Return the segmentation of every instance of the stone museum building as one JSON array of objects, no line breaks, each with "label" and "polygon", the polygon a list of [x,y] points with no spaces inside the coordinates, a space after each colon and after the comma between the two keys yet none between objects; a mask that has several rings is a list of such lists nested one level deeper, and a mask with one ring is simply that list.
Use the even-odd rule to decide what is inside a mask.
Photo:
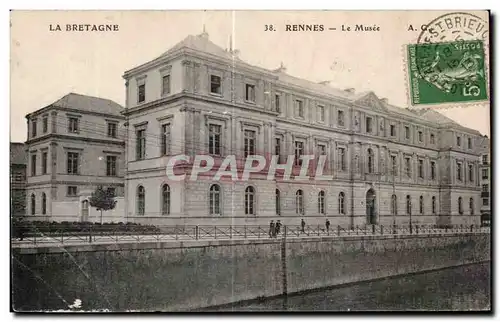
[{"label": "stone museum building", "polygon": [[[123,196],[124,174],[124,116],[120,114],[124,108],[111,100],[72,93],[69,93],[57,101],[26,116],[28,132],[25,145],[27,156],[26,213],[31,220],[70,221],[88,221],[90,209],[88,198],[98,185],[115,192],[116,197]],[[116,208],[115,215],[123,219],[123,213],[118,214]]]},{"label": "stone museum building", "polygon": [[[159,57],[125,72],[123,76],[126,81],[126,107],[123,113],[127,120],[125,212],[127,221],[158,224],[239,225],[266,225],[272,220],[298,225],[302,217],[310,225],[324,224],[327,217],[333,225],[398,224],[480,224],[481,192],[479,173],[481,136],[479,132],[462,126],[433,110],[411,110],[394,106],[385,98],[380,98],[373,92],[357,92],[353,89],[335,89],[326,82],[316,83],[289,75],[283,65],[272,71],[241,61],[237,50],[222,48],[210,41],[207,33],[190,35]],[[252,175],[248,181],[214,180],[212,176],[201,177],[197,180],[172,181],[166,177],[166,165],[171,157],[180,154],[191,156],[202,154],[214,156],[216,165],[228,155],[235,155],[240,165],[247,155],[278,156],[284,164],[288,155],[327,155],[324,172],[334,177],[330,180],[284,180],[278,176],[268,181],[266,171]],[[30,156],[42,157],[44,149],[56,158],[68,158],[70,152],[89,153],[92,169],[104,184],[121,186],[120,173],[111,179],[104,175],[104,164],[97,161],[99,155],[120,155],[122,147],[118,139],[101,137],[88,142],[79,140],[78,134],[66,133],[37,137],[30,132]],[[36,212],[40,212],[40,198],[67,198],[69,186],[83,187],[87,179],[84,169],[77,177],[66,174],[65,163],[51,163],[47,174],[42,176],[42,162],[38,162],[36,176],[28,178],[29,194],[35,194]],[[73,112],[48,108],[28,116],[29,123],[37,118],[40,129],[44,116],[62,127],[48,126],[64,133]],[[107,119],[121,122],[120,116],[111,113],[94,118],[101,121],[105,131]],[[189,174],[190,162],[176,169]]]}]

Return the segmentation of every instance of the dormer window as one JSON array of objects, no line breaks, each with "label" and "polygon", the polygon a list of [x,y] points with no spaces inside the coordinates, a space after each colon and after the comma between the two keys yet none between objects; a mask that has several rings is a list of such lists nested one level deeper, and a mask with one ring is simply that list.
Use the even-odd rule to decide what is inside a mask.
[{"label": "dormer window", "polygon": [[222,95],[221,82],[221,78],[220,76],[212,75],[210,77],[210,89],[211,93],[215,94]]}]

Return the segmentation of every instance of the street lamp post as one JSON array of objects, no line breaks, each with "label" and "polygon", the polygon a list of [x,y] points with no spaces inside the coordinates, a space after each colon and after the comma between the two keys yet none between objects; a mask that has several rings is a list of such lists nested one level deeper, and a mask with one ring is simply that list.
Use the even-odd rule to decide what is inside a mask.
[{"label": "street lamp post", "polygon": [[393,194],[391,197],[392,208],[393,216],[393,234],[397,233],[396,232],[396,211],[397,207],[395,195],[395,182],[396,170],[396,166],[394,162],[393,163],[392,169],[393,183]]}]

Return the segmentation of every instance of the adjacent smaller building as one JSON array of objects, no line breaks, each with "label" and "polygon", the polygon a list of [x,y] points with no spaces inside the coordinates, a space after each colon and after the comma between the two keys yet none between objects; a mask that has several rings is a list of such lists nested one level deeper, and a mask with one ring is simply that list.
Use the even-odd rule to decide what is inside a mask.
[{"label": "adjacent smaller building", "polygon": [[[121,114],[122,106],[108,99],[70,93],[55,102],[26,116],[28,129],[26,145],[28,156],[26,197],[28,218],[33,220],[70,221],[96,221],[89,206],[88,198],[98,185],[113,191],[117,197],[123,196],[124,178],[124,126],[125,118]],[[107,212],[104,221],[123,221],[122,201],[116,210]],[[120,219],[112,219],[113,215]]]},{"label": "adjacent smaller building", "polygon": [[481,149],[480,174],[481,196],[481,206],[480,210],[481,214],[481,220],[483,224],[489,224],[491,219],[491,178],[491,157],[490,142],[489,137],[485,136],[481,144]]},{"label": "adjacent smaller building", "polygon": [[10,185],[11,215],[17,216],[26,214],[26,175],[27,157],[25,145],[24,143],[12,142],[10,144]]}]

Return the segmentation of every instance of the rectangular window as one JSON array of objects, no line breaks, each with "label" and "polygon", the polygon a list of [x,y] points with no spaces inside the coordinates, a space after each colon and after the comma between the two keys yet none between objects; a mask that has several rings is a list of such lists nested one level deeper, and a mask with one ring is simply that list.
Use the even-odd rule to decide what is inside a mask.
[{"label": "rectangular window", "polygon": [[487,165],[488,163],[488,155],[486,154],[484,155],[482,155],[482,161],[483,165]]},{"label": "rectangular window", "polygon": [[108,137],[116,138],[117,134],[117,124],[115,123],[108,123],[107,126],[107,133]]},{"label": "rectangular window", "polygon": [[146,146],[146,141],[145,130],[143,129],[141,130],[137,130],[136,135],[136,158],[137,160],[141,160],[145,158]]},{"label": "rectangular window", "polygon": [[346,148],[340,147],[338,149],[339,170],[344,171],[346,170],[345,150],[345,149]]},{"label": "rectangular window", "polygon": [[433,161],[431,161],[431,179],[434,180],[435,180],[436,176],[436,163]]},{"label": "rectangular window", "polygon": [[397,156],[395,155],[391,155],[391,164],[392,168],[391,171],[392,171],[391,173],[395,176],[399,175],[398,174],[397,167]]},{"label": "rectangular window", "polygon": [[408,157],[406,157],[405,160],[405,169],[407,177],[411,177],[411,159]]},{"label": "rectangular window", "polygon": [[255,131],[251,130],[245,130],[244,133],[244,156],[246,157],[250,155],[255,155],[256,133]]},{"label": "rectangular window", "polygon": [[303,102],[300,100],[295,100],[294,102],[295,106],[294,111],[295,109],[295,116],[300,118],[304,118]]},{"label": "rectangular window", "polygon": [[33,138],[37,136],[37,122],[36,120],[32,120],[32,136]]},{"label": "rectangular window", "polygon": [[405,139],[409,140],[410,138],[410,128],[407,126],[405,126]]},{"label": "rectangular window", "polygon": [[214,155],[221,155],[221,127],[220,125],[210,124],[209,127],[209,154]]},{"label": "rectangular window", "polygon": [[418,138],[419,142],[423,142],[423,132],[422,131],[418,131]]},{"label": "rectangular window", "polygon": [[138,86],[138,103],[140,103],[144,102],[146,98],[145,85],[146,84],[142,84]]},{"label": "rectangular window", "polygon": [[488,169],[482,169],[482,179],[488,179]]},{"label": "rectangular window", "polygon": [[489,199],[488,198],[484,198],[482,199],[483,203],[483,206],[488,206],[489,204]]},{"label": "rectangular window", "polygon": [[79,153],[75,152],[68,152],[67,155],[67,173],[70,174],[78,174],[79,164]]},{"label": "rectangular window", "polygon": [[370,117],[366,117],[366,131],[367,133],[371,133],[372,131],[372,118]]},{"label": "rectangular window", "polygon": [[458,181],[462,181],[462,164],[459,162],[457,162],[457,179]]},{"label": "rectangular window", "polygon": [[37,159],[37,158],[36,154],[32,154],[31,157],[31,176],[36,176]]},{"label": "rectangular window", "polygon": [[255,102],[255,86],[250,84],[246,84],[245,87],[245,100],[251,102]]},{"label": "rectangular window", "polygon": [[109,176],[116,176],[117,174],[117,157],[115,156],[107,156],[106,159],[106,175]]},{"label": "rectangular window", "polygon": [[168,124],[163,124],[161,127],[161,156],[169,154],[170,142],[170,125]]},{"label": "rectangular window", "polygon": [[473,165],[468,165],[469,179],[470,182],[473,182],[474,181],[473,174]]},{"label": "rectangular window", "polygon": [[317,147],[318,153],[318,155],[325,155],[327,154],[326,149],[326,145],[322,144],[318,144],[318,149]]},{"label": "rectangular window", "polygon": [[277,157],[277,161],[279,164],[281,160],[280,154],[281,156],[281,139],[279,138],[275,138],[275,154]]},{"label": "rectangular window", "polygon": [[318,105],[318,118],[320,122],[324,122],[325,120],[325,107],[321,105]]},{"label": "rectangular window", "polygon": [[300,157],[303,155],[304,151],[304,143],[300,141],[295,141],[295,165],[300,165],[302,164],[302,160]]},{"label": "rectangular window", "polygon": [[166,95],[170,94],[170,75],[164,75],[162,78],[162,95]]},{"label": "rectangular window", "polygon": [[345,122],[344,117],[344,111],[339,110],[337,114],[338,114],[337,117],[338,121],[337,121],[339,126],[344,126]]},{"label": "rectangular window", "polygon": [[48,129],[48,117],[44,117],[43,120],[43,133],[47,133]]},{"label": "rectangular window", "polygon": [[431,144],[435,144],[435,135],[431,133],[430,136],[430,142]]},{"label": "rectangular window", "polygon": [[418,171],[419,177],[423,179],[424,178],[423,161],[424,160],[418,160]]},{"label": "rectangular window", "polygon": [[396,129],[395,125],[390,125],[390,133],[391,137],[395,137],[396,135]]},{"label": "rectangular window", "polygon": [[472,149],[472,139],[470,138],[468,138],[468,149]]},{"label": "rectangular window", "polygon": [[215,75],[211,75],[210,78],[210,89],[211,93],[222,95],[221,84],[221,77]]},{"label": "rectangular window", "polygon": [[281,113],[280,99],[280,95],[278,94],[276,94],[275,97],[275,102],[276,112]]},{"label": "rectangular window", "polygon": [[482,184],[482,191],[484,192],[488,192],[489,190],[489,185],[487,184]]},{"label": "rectangular window", "polygon": [[47,174],[47,160],[48,154],[47,152],[43,152],[42,155],[42,174]]},{"label": "rectangular window", "polygon": [[74,117],[70,117],[68,120],[68,132],[71,133],[78,133],[79,131],[79,119]]},{"label": "rectangular window", "polygon": [[77,186],[67,186],[67,196],[77,196]]},{"label": "rectangular window", "polygon": [[460,148],[461,144],[461,137],[457,136],[456,140],[457,142],[457,146],[459,146]]}]

